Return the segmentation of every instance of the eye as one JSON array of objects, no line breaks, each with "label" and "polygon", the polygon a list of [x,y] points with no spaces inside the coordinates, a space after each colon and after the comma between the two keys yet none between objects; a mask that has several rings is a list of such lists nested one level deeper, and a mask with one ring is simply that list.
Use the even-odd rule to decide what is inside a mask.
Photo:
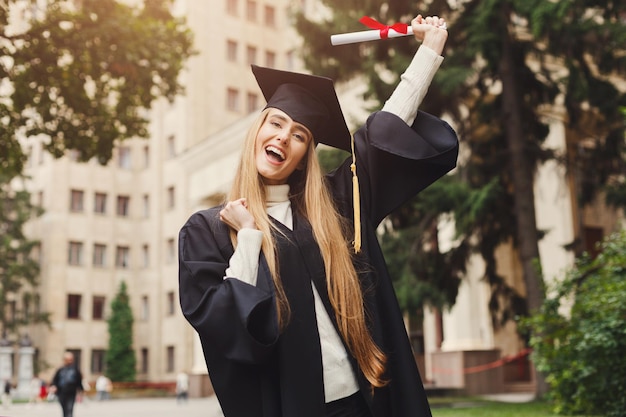
[{"label": "eye", "polygon": [[300,142],[304,142],[306,139],[305,135],[304,135],[300,133],[294,133],[293,136]]},{"label": "eye", "polygon": [[270,124],[275,127],[280,128],[281,126],[281,124],[279,122],[275,121],[270,121]]}]

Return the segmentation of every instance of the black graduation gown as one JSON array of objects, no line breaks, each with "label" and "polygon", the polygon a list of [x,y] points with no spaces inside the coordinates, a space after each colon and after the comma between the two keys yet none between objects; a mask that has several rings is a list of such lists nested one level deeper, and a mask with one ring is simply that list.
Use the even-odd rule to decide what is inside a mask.
[{"label": "black graduation gown", "polygon": [[[327,297],[323,263],[307,222],[294,211],[294,231],[281,227],[284,235],[276,234],[283,284],[292,308],[291,320],[283,332],[278,331],[272,281],[264,257],[260,255],[257,285],[252,286],[235,278],[222,279],[233,251],[226,225],[219,220],[219,207],[194,213],[182,228],[179,237],[179,272],[180,300],[183,313],[199,334],[210,376],[225,417],[324,417],[324,403],[321,352],[313,308],[313,297],[310,283],[314,282],[332,321],[335,317]],[[388,385],[371,393],[369,385],[352,357],[351,362],[361,389],[375,417],[431,416],[430,410],[395,295],[375,232],[377,225],[397,207],[452,169],[456,163],[458,148],[457,134],[444,122],[420,111],[412,128],[392,113],[378,112],[370,116],[366,124],[354,135],[361,199],[362,251],[357,260],[373,338],[388,355],[387,371]],[[340,213],[352,222],[352,180],[349,160],[326,177]]]}]

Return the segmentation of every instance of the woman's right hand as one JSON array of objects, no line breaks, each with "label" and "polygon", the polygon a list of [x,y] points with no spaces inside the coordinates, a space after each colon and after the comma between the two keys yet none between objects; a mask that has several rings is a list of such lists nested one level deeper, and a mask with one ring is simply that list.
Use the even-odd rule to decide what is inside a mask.
[{"label": "woman's right hand", "polygon": [[257,229],[255,221],[253,217],[247,208],[246,200],[244,197],[236,200],[228,202],[220,212],[220,219],[229,226],[238,232],[240,229],[247,228]]}]

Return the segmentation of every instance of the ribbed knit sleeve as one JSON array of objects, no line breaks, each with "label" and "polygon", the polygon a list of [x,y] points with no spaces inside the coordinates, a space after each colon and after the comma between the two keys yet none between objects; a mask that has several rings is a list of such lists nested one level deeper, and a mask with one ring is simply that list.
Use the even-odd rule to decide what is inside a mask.
[{"label": "ribbed knit sleeve", "polygon": [[411,63],[402,75],[398,85],[381,110],[395,114],[403,120],[411,127],[416,117],[418,109],[424,98],[432,81],[444,58],[428,47],[422,45],[418,49]]}]

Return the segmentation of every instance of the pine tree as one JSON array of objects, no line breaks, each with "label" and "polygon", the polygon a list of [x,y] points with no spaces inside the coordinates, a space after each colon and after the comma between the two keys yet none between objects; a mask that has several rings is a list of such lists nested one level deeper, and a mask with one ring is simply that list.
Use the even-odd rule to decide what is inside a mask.
[{"label": "pine tree", "polygon": [[108,320],[109,343],[106,355],[106,374],[112,381],[121,382],[131,382],[135,380],[136,372],[136,360],[135,353],[133,349],[133,316],[129,301],[126,283],[122,281],[120,285],[119,290],[111,304],[111,315]]}]

